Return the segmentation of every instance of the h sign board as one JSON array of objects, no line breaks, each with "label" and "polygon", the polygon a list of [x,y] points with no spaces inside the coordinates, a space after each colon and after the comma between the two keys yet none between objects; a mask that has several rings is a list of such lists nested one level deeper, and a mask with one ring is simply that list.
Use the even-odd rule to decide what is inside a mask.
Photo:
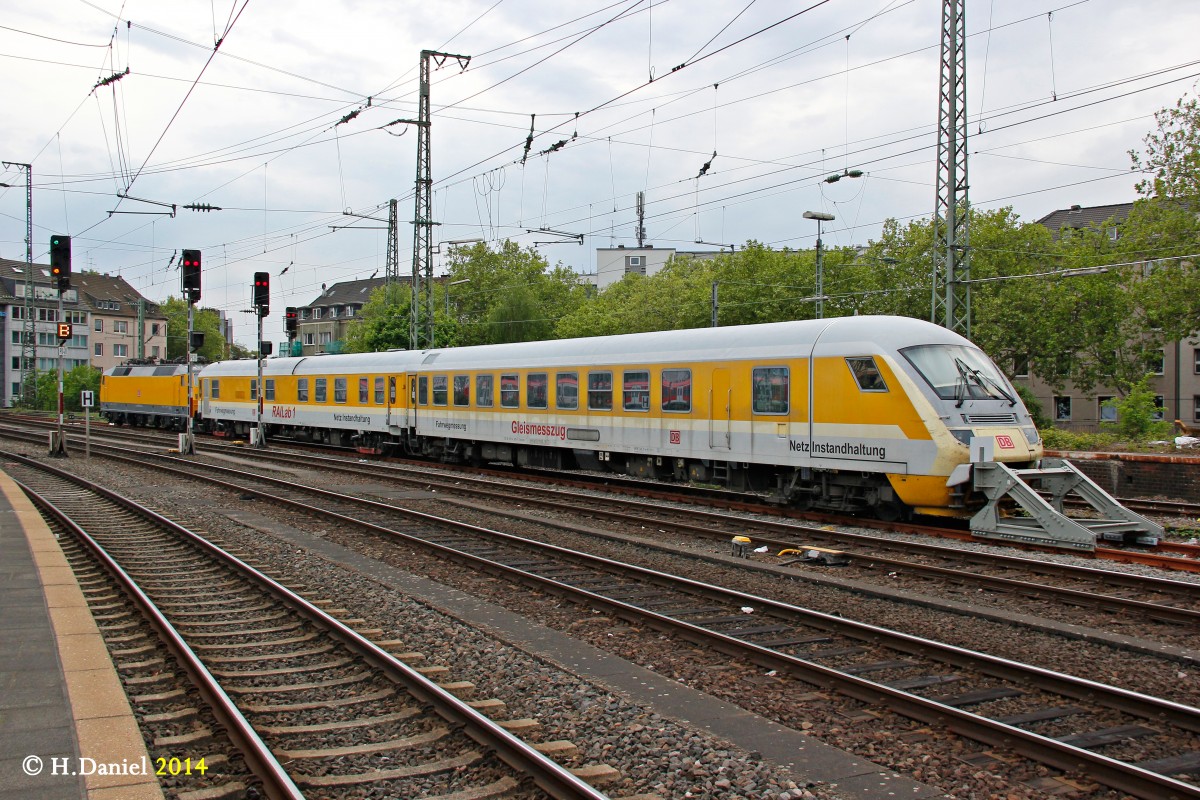
[{"label": "h sign board", "polygon": [[86,408],[90,408],[94,407],[94,390],[83,390],[81,393],[81,407]]}]

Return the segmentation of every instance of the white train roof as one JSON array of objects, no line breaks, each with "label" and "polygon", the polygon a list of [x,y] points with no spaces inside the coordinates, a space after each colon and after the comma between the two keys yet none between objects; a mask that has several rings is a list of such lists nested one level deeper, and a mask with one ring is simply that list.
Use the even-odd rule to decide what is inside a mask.
[{"label": "white train roof", "polygon": [[[666,331],[584,338],[413,351],[402,350],[371,353],[269,359],[264,362],[264,375],[353,374],[412,371],[523,368],[532,365],[551,367],[579,364],[612,364],[707,360],[733,360],[807,357],[816,346],[816,354],[892,352],[916,344],[970,344],[965,338],[927,321],[895,316],[858,316],[828,319]],[[203,368],[202,378],[252,374],[257,370],[253,360],[219,362]]]}]

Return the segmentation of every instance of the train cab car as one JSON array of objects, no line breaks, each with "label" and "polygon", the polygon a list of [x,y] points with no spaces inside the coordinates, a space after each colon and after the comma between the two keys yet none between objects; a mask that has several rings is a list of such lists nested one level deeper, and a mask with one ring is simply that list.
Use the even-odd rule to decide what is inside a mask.
[{"label": "train cab car", "polygon": [[[153,427],[184,431],[188,412],[187,364],[154,364],[132,365],[126,364],[107,369],[101,377],[100,396],[100,414],[114,424]],[[193,397],[192,414],[197,408]]]},{"label": "train cab car", "polygon": [[[869,511],[885,518],[911,512],[963,515],[974,501],[963,481],[951,481],[971,459],[971,443],[985,443],[993,460],[1024,468],[1041,458],[1041,445],[1032,422],[1011,385],[985,354],[964,338],[926,321],[897,317],[843,318],[445,349],[271,359],[264,362],[262,417],[266,433],[357,447],[366,452],[399,452],[453,462],[502,462],[553,469],[582,467],[764,491],[781,502],[836,511]],[[241,435],[255,424],[259,399],[254,360],[210,364],[201,374],[202,412],[209,423]]]}]

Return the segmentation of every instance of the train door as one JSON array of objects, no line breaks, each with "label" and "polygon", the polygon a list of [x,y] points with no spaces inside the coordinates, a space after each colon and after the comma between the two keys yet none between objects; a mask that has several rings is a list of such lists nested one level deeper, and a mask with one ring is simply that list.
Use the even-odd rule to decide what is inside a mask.
[{"label": "train door", "polygon": [[709,398],[709,445],[711,449],[726,450],[731,449],[730,425],[732,404],[730,376],[727,369],[719,368],[713,370],[710,383]]},{"label": "train door", "polygon": [[386,425],[390,428],[393,424],[393,410],[396,404],[397,392],[397,376],[393,376],[386,377],[386,394],[385,398],[386,408]]},{"label": "train door", "polygon": [[417,422],[417,387],[418,383],[416,374],[411,373],[407,375],[408,401],[405,415],[406,425],[409,429],[415,429]]}]

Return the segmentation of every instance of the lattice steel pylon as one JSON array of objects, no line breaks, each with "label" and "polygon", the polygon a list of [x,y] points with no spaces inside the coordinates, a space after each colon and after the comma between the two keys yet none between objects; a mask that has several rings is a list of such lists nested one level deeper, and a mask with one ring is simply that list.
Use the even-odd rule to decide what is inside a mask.
[{"label": "lattice steel pylon", "polygon": [[20,338],[20,352],[19,361],[21,400],[26,405],[32,407],[36,400],[37,367],[36,354],[37,341],[34,279],[32,250],[33,246],[32,199],[32,164],[3,161],[3,167],[15,167],[25,172],[26,180],[26,258],[23,312],[24,316]]},{"label": "lattice steel pylon", "polygon": [[417,126],[418,138],[416,167],[412,278],[412,300],[410,332],[410,349],[418,349],[423,346],[432,347],[434,339],[434,324],[432,290],[432,229],[434,225],[432,209],[432,180],[430,136],[431,115],[430,102],[430,63],[435,60],[439,68],[447,59],[454,58],[464,70],[470,62],[470,56],[422,50],[420,59],[419,102]]},{"label": "lattice steel pylon", "polygon": [[933,226],[933,275],[931,320],[969,338],[971,323],[968,176],[965,34],[965,0],[942,0],[942,24],[940,58],[936,198]]}]

